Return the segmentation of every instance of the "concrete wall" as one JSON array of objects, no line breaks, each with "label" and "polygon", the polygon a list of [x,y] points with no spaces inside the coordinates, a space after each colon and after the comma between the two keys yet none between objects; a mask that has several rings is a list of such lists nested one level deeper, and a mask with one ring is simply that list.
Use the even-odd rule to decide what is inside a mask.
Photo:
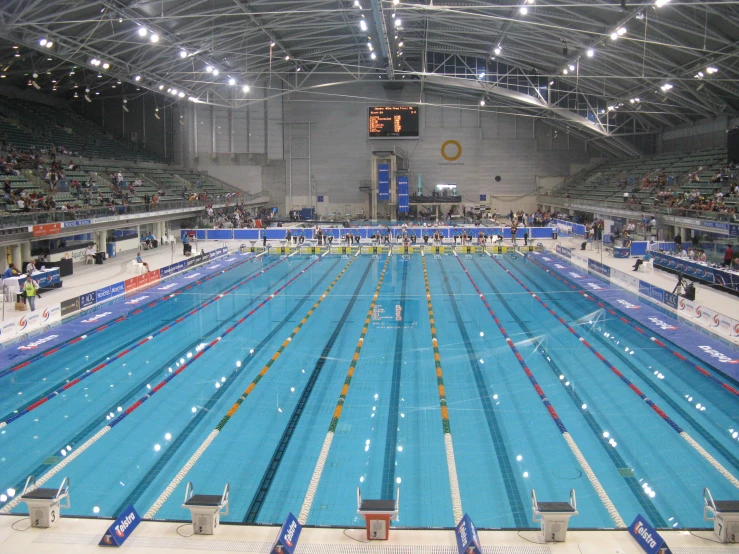
[{"label": "concrete wall", "polygon": [[[332,85],[315,80],[300,92],[282,95],[282,90],[252,87],[247,101],[238,98],[241,90],[234,86],[232,108],[221,106],[223,99],[207,97],[209,104],[181,102],[183,124],[179,137],[184,165],[206,171],[247,192],[268,191],[272,204],[281,210],[311,206],[321,215],[369,212],[368,194],[359,191],[359,182],[370,180],[372,152],[397,147],[405,150],[410,165],[409,188],[415,192],[419,174],[427,194],[436,184],[456,183],[467,205],[480,205],[480,194],[487,195],[487,205],[501,212],[511,209],[534,209],[538,177],[548,186],[570,174],[572,164],[587,165],[590,161],[585,143],[547,125],[543,120],[515,114],[511,109],[481,108],[475,101],[421,92],[420,83],[409,83],[401,90],[388,91],[378,82],[364,80]],[[421,98],[420,140],[369,139],[367,129],[368,107],[393,103],[418,103]],[[442,144],[455,140],[462,148],[461,157],[450,162],[441,154]],[[448,145],[446,154],[454,154],[457,147]],[[317,196],[324,196],[324,203],[317,202]]]},{"label": "concrete wall", "polygon": [[[358,190],[359,181],[371,179],[371,159],[373,150],[386,150],[396,146],[407,152],[410,164],[410,189],[415,192],[418,175],[422,177],[424,191],[429,193],[435,184],[456,183],[466,203],[477,205],[481,194],[486,194],[489,205],[501,212],[512,208],[531,209],[535,204],[536,180],[538,175],[561,179],[570,174],[570,163],[588,163],[589,157],[584,143],[552,128],[537,119],[514,115],[507,110],[483,109],[473,101],[431,94],[424,94],[420,113],[421,139],[415,140],[369,139],[367,135],[367,107],[388,103],[417,102],[421,94],[420,85],[411,83],[401,91],[386,91],[381,84],[364,81],[356,84],[328,87],[320,93],[302,92],[284,97],[284,108],[286,128],[285,153],[293,197],[322,196],[330,198],[330,206],[318,210],[336,211],[346,206],[367,207],[367,194]],[[462,155],[455,161],[447,161],[441,154],[442,145],[449,140],[457,141],[462,148]],[[453,156],[456,146],[448,146],[446,153]],[[306,159],[309,142],[310,148],[310,166]]]},{"label": "concrete wall", "polygon": [[726,148],[726,131],[732,124],[727,115],[723,115],[702,120],[689,124],[684,124],[672,129],[664,131],[661,136],[661,152],[692,151],[719,147]]}]

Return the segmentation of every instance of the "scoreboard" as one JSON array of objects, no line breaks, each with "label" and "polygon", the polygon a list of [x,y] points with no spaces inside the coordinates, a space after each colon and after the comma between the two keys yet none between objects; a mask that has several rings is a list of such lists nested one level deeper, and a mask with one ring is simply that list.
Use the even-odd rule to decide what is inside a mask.
[{"label": "scoreboard", "polygon": [[418,107],[414,106],[387,106],[385,107],[369,107],[369,113],[368,126],[370,138],[419,138],[419,114]]}]

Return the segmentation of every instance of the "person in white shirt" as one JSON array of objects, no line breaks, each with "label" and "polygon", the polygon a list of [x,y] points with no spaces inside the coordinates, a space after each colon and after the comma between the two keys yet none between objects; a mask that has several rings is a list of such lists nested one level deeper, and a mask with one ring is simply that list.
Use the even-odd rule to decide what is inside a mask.
[{"label": "person in white shirt", "polygon": [[96,253],[94,245],[90,244],[91,245],[88,245],[85,251],[85,264],[89,260],[93,262],[94,264],[95,259],[95,255]]},{"label": "person in white shirt", "polygon": [[26,274],[30,275],[34,274],[33,273],[36,269],[34,264],[34,260],[31,260],[26,266],[25,270]]}]

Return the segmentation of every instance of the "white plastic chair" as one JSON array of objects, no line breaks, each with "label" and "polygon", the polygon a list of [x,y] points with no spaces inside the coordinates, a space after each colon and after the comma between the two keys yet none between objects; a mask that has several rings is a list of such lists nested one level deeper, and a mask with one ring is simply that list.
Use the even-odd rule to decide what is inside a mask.
[{"label": "white plastic chair", "polygon": [[132,272],[136,273],[137,274],[142,274],[144,271],[144,266],[143,264],[138,262],[134,259],[135,260],[132,260],[131,268]]},{"label": "white plastic chair", "polygon": [[163,245],[169,243],[169,237],[168,239],[167,235],[163,235],[160,239],[159,243]]}]

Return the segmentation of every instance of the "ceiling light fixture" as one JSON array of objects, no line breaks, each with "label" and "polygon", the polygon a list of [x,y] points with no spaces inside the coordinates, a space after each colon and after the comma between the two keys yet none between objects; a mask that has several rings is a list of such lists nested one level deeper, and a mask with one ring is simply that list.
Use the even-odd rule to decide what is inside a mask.
[{"label": "ceiling light fixture", "polygon": [[250,88],[248,85],[244,85],[242,88],[242,92],[247,93],[249,92]]},{"label": "ceiling light fixture", "polygon": [[212,72],[212,73],[214,76],[218,76],[220,72],[219,71],[219,70],[214,68]]},{"label": "ceiling light fixture", "polygon": [[626,35],[627,30],[625,27],[621,27],[616,31],[618,35],[619,36],[623,36],[625,33]]},{"label": "ceiling light fixture", "polygon": [[150,41],[153,43],[157,43],[159,41],[159,37],[157,34],[153,33],[152,33],[150,37]]},{"label": "ceiling light fixture", "polygon": [[141,79],[140,75],[136,75],[134,78],[135,81],[137,82],[141,80]]},{"label": "ceiling light fixture", "polygon": [[500,46],[496,46],[494,50],[494,53],[496,56],[501,54],[502,48]]},{"label": "ceiling light fixture", "polygon": [[706,72],[709,74],[713,74],[718,72],[718,68],[712,66],[708,66],[710,67],[707,67]]},{"label": "ceiling light fixture", "polygon": [[396,18],[394,21],[395,28],[396,27],[401,27],[402,23],[401,19],[400,18]]},{"label": "ceiling light fixture", "polygon": [[138,30],[138,35],[141,37],[146,37],[148,33],[148,30],[144,27],[140,27]]},{"label": "ceiling light fixture", "polygon": [[179,55],[181,56],[179,57],[183,59],[185,58],[189,55],[188,54],[186,51],[182,50]]},{"label": "ceiling light fixture", "polygon": [[228,83],[229,85],[234,86],[236,84],[236,80],[233,78],[229,78]]},{"label": "ceiling light fixture", "polygon": [[363,31],[367,31],[368,27],[366,22],[363,18],[359,23],[360,23],[360,29]]},{"label": "ceiling light fixture", "polygon": [[376,59],[376,55],[373,51],[370,56],[372,60],[375,60]]},{"label": "ceiling light fixture", "polygon": [[522,15],[526,15],[528,12],[528,8],[525,6],[521,6],[519,11]]},{"label": "ceiling light fixture", "polygon": [[612,32],[610,35],[611,40],[615,41],[616,40],[617,40],[619,35],[615,32]]},{"label": "ceiling light fixture", "polygon": [[42,46],[46,46],[47,42],[48,42],[47,39],[44,38],[40,40],[39,43]]},{"label": "ceiling light fixture", "polygon": [[589,48],[586,53],[587,57],[593,57],[594,55],[594,50],[593,48]]}]

